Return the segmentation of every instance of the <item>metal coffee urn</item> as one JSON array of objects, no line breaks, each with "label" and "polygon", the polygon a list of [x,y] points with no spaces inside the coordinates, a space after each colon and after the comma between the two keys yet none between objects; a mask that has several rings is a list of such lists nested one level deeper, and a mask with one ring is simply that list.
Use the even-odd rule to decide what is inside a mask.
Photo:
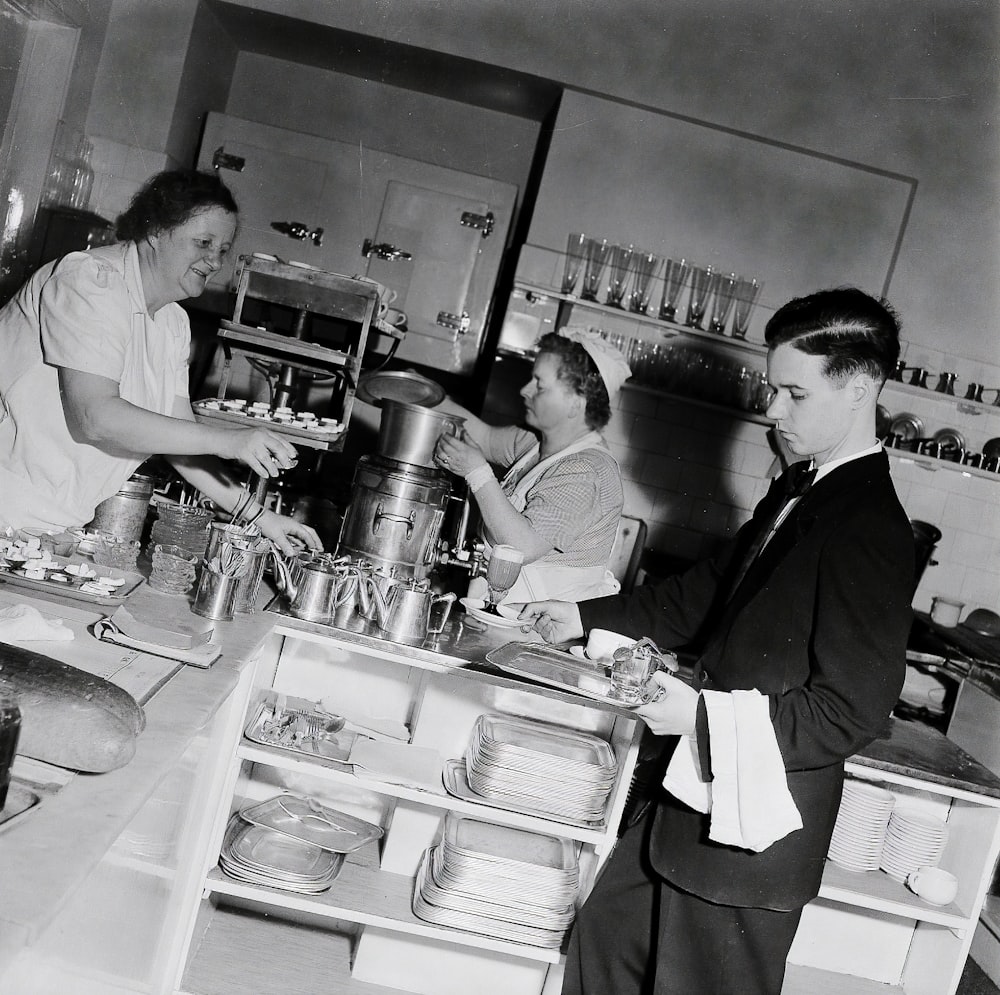
[{"label": "metal coffee urn", "polygon": [[440,560],[440,537],[451,492],[450,477],[433,463],[434,448],[440,434],[457,432],[465,419],[410,403],[385,399],[382,408],[377,454],[359,458],[356,468],[350,504],[345,514],[336,555],[370,563],[381,573],[404,579],[424,579]]}]

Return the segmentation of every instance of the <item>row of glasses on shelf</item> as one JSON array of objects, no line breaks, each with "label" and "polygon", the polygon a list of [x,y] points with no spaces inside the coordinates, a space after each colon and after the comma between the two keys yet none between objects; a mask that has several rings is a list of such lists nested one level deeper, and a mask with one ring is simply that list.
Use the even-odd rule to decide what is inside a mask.
[{"label": "row of glasses on shelf", "polygon": [[732,336],[738,338],[746,338],[751,313],[760,293],[761,283],[756,279],[719,271],[712,266],[694,266],[686,259],[663,259],[654,253],[578,233],[569,233],[561,293],[574,294],[582,272],[581,298],[585,300],[597,302],[604,272],[608,270],[609,280],[604,304],[625,308],[634,313],[647,314],[651,303],[651,287],[663,264],[663,286],[658,312],[660,320],[675,321],[684,287],[690,287],[685,323],[688,327],[703,329],[703,322],[708,318],[708,331],[724,335],[732,312]]},{"label": "row of glasses on shelf", "polygon": [[599,334],[624,354],[633,372],[629,382],[658,389],[674,394],[762,415],[768,407],[771,392],[764,373],[746,365],[739,360],[695,345],[667,342],[657,342],[602,330]]}]

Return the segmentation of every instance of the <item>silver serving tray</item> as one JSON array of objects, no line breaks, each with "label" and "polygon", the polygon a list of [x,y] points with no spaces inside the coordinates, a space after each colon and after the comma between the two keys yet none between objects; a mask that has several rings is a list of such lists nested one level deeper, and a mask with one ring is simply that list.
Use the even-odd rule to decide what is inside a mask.
[{"label": "silver serving tray", "polygon": [[305,798],[290,794],[284,794],[239,810],[240,815],[245,821],[336,853],[351,853],[383,835],[382,827]]},{"label": "silver serving tray", "polygon": [[574,656],[568,652],[537,644],[509,643],[486,654],[486,661],[506,672],[534,680],[542,684],[621,708],[632,709],[638,705],[626,703],[611,695],[611,683],[603,664]]}]

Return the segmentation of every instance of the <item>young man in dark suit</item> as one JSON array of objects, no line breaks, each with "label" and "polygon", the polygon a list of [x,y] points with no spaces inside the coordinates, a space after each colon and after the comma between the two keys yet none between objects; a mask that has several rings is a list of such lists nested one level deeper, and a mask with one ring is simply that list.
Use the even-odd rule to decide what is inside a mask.
[{"label": "young man in dark suit", "polygon": [[[878,736],[897,700],[904,678],[914,572],[913,531],[896,495],[875,429],[877,397],[899,354],[899,323],[889,306],[851,287],[795,299],[778,310],[766,325],[767,373],[772,395],[767,413],[794,464],[773,484],[749,521],[717,556],[655,586],[577,604],[539,601],[521,612],[549,642],[562,642],[599,627],[653,640],[663,648],[695,645],[698,656],[691,685],[662,672],[653,679],[665,689],[660,699],[637,710],[669,758],[676,736],[692,736],[704,768],[712,746],[703,692],[759,691],[764,697],[787,786],[803,825],[759,852],[709,840],[709,818],[661,789],[644,818],[625,832],[574,925],[563,995],[778,995],[802,907],[816,896],[841,797],[844,761]],[[798,481],[804,468],[815,468],[813,480]],[[794,475],[797,493],[785,493]]]}]

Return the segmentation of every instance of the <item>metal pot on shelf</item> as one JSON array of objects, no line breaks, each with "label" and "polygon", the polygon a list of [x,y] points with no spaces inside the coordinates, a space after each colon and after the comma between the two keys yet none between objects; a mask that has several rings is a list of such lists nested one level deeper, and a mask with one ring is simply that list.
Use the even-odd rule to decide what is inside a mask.
[{"label": "metal pot on shelf", "polygon": [[915,574],[913,590],[916,591],[926,567],[935,565],[936,561],[932,559],[934,550],[942,535],[940,529],[929,523],[918,520],[910,520],[915,546]]}]

